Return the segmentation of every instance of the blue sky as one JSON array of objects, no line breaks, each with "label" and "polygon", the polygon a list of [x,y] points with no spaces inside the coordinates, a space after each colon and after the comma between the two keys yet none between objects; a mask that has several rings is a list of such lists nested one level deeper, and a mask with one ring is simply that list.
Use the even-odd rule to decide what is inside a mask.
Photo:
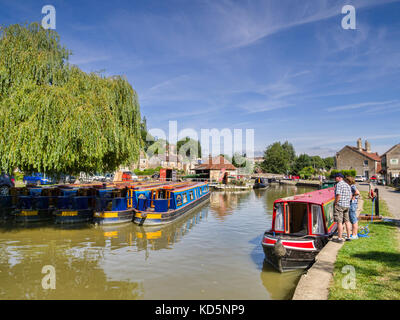
[{"label": "blue sky", "polygon": [[[64,45],[73,51],[70,61],[86,71],[105,70],[106,75],[120,74],[125,76],[138,93],[142,115],[146,116],[149,128],[168,129],[168,120],[178,120],[178,130],[192,128],[198,131],[203,128],[255,129],[255,151],[262,151],[274,141],[290,141],[298,153],[306,152],[313,155],[330,156],[347,144],[355,145],[357,138],[368,139],[374,151],[382,153],[400,141],[400,2],[387,0],[337,1],[253,0],[205,0],[63,1],[0,1],[0,23],[4,25],[42,20],[41,8],[49,3],[56,7],[57,30]],[[356,8],[356,30],[343,30],[341,8],[349,3]]]}]

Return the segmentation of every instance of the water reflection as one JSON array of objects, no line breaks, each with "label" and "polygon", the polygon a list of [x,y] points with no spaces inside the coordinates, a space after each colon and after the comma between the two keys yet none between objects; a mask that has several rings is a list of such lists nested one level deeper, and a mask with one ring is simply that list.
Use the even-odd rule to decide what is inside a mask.
[{"label": "water reflection", "polygon": [[302,270],[298,270],[281,273],[277,272],[269,263],[264,262],[262,271],[260,275],[261,279],[263,285],[270,294],[270,298],[274,300],[284,300],[291,299],[297,284],[303,272]]},{"label": "water reflection", "polygon": [[217,219],[221,221],[225,221],[227,217],[233,214],[235,210],[240,204],[242,202],[246,201],[251,195],[251,191],[237,192],[233,192],[215,191],[211,194],[210,201],[210,208],[212,213]]},{"label": "water reflection", "polygon": [[[27,239],[32,239],[31,230],[27,230],[9,234],[8,241],[1,243],[0,264],[0,299],[140,299],[144,294],[143,283],[127,281],[109,281],[104,272],[98,265],[103,256],[103,249],[91,248],[90,244],[82,242],[79,246],[63,239],[65,234],[56,235],[47,228],[40,236],[34,237],[34,241]],[[47,265],[52,265],[56,271],[56,290],[44,290],[41,284],[43,279],[42,268]]]}]

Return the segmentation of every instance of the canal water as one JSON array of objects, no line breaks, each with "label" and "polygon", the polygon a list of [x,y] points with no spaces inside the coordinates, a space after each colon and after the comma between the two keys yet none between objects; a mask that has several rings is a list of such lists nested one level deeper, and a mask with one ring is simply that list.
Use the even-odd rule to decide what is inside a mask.
[{"label": "canal water", "polygon": [[[302,187],[273,185],[265,190],[255,190],[235,193],[213,192],[209,202],[180,220],[168,226],[145,228],[132,224],[104,227],[89,225],[70,227],[60,227],[50,224],[25,226],[0,223],[0,299],[276,299],[290,299],[302,271],[296,271],[280,274],[263,262],[264,256],[261,244],[263,232],[271,226],[273,200],[278,198],[306,192],[313,189]],[[42,281],[49,273],[44,266],[53,266],[55,273],[55,289],[43,289]]]}]

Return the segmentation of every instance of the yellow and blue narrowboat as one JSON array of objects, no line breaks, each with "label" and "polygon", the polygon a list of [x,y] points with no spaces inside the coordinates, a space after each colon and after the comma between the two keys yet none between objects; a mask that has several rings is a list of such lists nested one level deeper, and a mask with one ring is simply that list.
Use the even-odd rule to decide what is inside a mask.
[{"label": "yellow and blue narrowboat", "polygon": [[55,201],[56,195],[58,191],[54,188],[28,188],[28,195],[19,195],[17,202],[17,208],[15,211],[15,222],[39,222],[52,220],[53,217],[52,214],[55,208]]},{"label": "yellow and blue narrowboat", "polygon": [[337,226],[333,219],[334,203],[334,188],[329,188],[318,190],[303,194],[276,200],[273,207],[272,227],[269,231],[265,232],[262,242],[262,246],[265,254],[265,261],[270,264],[281,272],[296,269],[303,269],[308,267],[315,261],[315,257],[326,244],[333,235],[336,230]]},{"label": "yellow and blue narrowboat", "polygon": [[134,213],[133,209],[134,189],[132,188],[124,188],[122,189],[112,189],[98,190],[98,195],[96,199],[96,204],[95,211],[93,217],[93,222],[96,224],[114,224],[131,222],[133,218]]},{"label": "yellow and blue narrowboat", "polygon": [[96,200],[96,194],[98,190],[95,188],[62,188],[61,191],[62,195],[57,197],[57,202],[55,212],[54,210],[55,223],[60,224],[68,224],[90,222],[92,221]]},{"label": "yellow and blue narrowboat", "polygon": [[253,187],[253,189],[263,189],[268,187],[268,183],[266,179],[258,177],[257,179],[256,177]]},{"label": "yellow and blue narrowboat", "polygon": [[189,183],[173,184],[164,186],[154,189],[147,195],[139,195],[136,207],[134,208],[135,216],[133,221],[138,224],[143,226],[150,225],[161,225],[169,223],[176,220],[205,202],[205,201],[209,200],[210,192],[208,183],[201,183],[187,182]]}]

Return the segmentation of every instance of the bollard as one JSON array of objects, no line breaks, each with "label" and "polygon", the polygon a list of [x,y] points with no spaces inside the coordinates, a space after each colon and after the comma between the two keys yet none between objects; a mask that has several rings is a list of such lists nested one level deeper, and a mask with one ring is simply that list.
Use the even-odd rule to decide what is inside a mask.
[{"label": "bollard", "polygon": [[379,216],[379,191],[377,187],[374,191],[375,193],[375,215],[378,216]]}]

